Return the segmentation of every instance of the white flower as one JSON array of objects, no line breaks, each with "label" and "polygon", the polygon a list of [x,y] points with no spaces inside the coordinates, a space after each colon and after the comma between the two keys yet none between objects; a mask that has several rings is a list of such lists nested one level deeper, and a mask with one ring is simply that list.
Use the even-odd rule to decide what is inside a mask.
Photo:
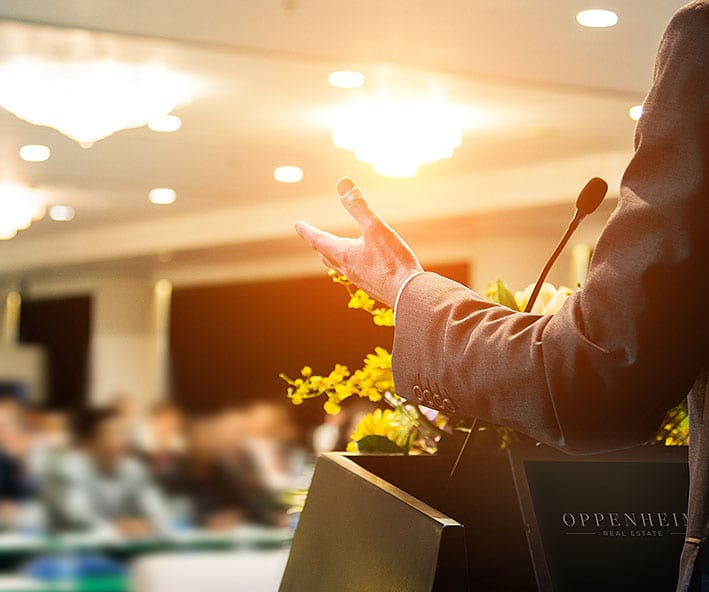
[{"label": "white flower", "polygon": [[[559,311],[568,297],[575,292],[571,288],[564,286],[556,288],[551,284],[545,282],[542,287],[535,303],[530,312],[534,314],[549,315],[553,315]],[[525,290],[516,292],[515,296],[515,300],[520,310],[524,310],[534,288],[534,284],[530,284]]]}]

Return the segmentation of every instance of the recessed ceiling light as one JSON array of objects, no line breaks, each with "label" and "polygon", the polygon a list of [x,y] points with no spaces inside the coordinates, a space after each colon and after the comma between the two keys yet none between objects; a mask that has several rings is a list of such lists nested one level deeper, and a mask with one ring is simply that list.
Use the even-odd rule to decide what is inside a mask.
[{"label": "recessed ceiling light", "polygon": [[149,201],[155,204],[162,205],[172,204],[176,199],[176,193],[173,189],[169,188],[153,188],[149,193]]},{"label": "recessed ceiling light", "polygon": [[330,85],[337,88],[350,89],[362,87],[365,82],[365,76],[361,72],[346,70],[334,71],[328,77],[328,81]]},{"label": "recessed ceiling light", "polygon": [[174,132],[180,129],[181,125],[181,119],[175,115],[169,114],[160,116],[154,117],[148,121],[148,126],[152,131],[161,132]]},{"label": "recessed ceiling light", "polygon": [[28,145],[25,145],[20,148],[19,154],[22,159],[29,162],[42,162],[47,160],[51,154],[50,148],[44,145],[39,145],[32,144]]},{"label": "recessed ceiling light", "polygon": [[52,220],[57,221],[71,221],[75,215],[75,211],[73,207],[65,205],[55,205],[50,207],[49,211],[49,215]]},{"label": "recessed ceiling light", "polygon": [[299,183],[303,178],[303,171],[300,167],[294,166],[279,166],[274,171],[273,175],[275,180],[284,183]]},{"label": "recessed ceiling light", "polygon": [[580,12],[576,15],[576,19],[579,24],[585,27],[594,28],[604,28],[611,27],[617,24],[618,20],[618,16],[614,11],[603,9],[588,9]]},{"label": "recessed ceiling light", "polygon": [[629,109],[629,115],[632,120],[637,121],[640,119],[643,113],[643,105],[635,105]]}]

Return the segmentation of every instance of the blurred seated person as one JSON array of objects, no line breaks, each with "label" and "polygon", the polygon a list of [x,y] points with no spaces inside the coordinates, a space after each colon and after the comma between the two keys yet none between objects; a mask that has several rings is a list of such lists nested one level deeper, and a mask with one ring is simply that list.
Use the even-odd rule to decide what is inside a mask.
[{"label": "blurred seated person", "polygon": [[70,422],[66,414],[58,410],[45,408],[31,409],[28,415],[28,422],[31,428],[31,439],[30,450],[27,458],[28,468],[34,479],[39,482],[47,471],[47,468],[55,456],[66,450],[71,445],[72,439]]},{"label": "blurred seated person", "polygon": [[243,447],[259,476],[261,484],[269,491],[277,494],[297,487],[295,476],[301,469],[304,462],[304,454],[299,442],[299,432],[292,419],[290,406],[285,402],[259,400],[249,405],[245,410]]},{"label": "blurred seated person", "polygon": [[127,537],[138,537],[164,533],[168,530],[169,515],[162,496],[142,463],[130,455],[128,433],[123,419],[112,410],[94,410],[86,411],[77,418],[75,429],[78,447],[61,454],[48,469],[44,491],[50,517],[56,528],[67,530],[75,529],[117,533]]},{"label": "blurred seated person", "polygon": [[0,396],[0,528],[13,526],[19,517],[22,504],[31,499],[37,491],[27,468],[26,458],[29,450],[29,436],[24,420],[24,408],[11,397]]},{"label": "blurred seated person", "polygon": [[179,476],[180,466],[185,450],[185,444],[183,432],[183,414],[177,406],[169,402],[162,402],[153,407],[146,418],[137,429],[135,446],[141,457],[145,462],[159,486],[164,491],[169,493],[176,487],[175,481]]},{"label": "blurred seated person", "polygon": [[233,429],[240,424],[239,413],[232,410],[227,413],[195,419],[188,425],[186,451],[181,475],[179,492],[188,499],[191,505],[193,522],[198,526],[210,530],[227,530],[235,527],[244,521],[278,525],[282,524],[280,508],[257,480],[253,468],[238,447],[239,438]]},{"label": "blurred seated person", "polygon": [[123,392],[115,392],[111,398],[108,407],[124,424],[131,446],[136,446],[139,439],[139,435],[140,427],[143,421],[144,413],[137,403],[137,398],[129,393]]},{"label": "blurred seated person", "polygon": [[231,478],[230,473],[220,461],[220,452],[223,446],[220,433],[216,429],[216,420],[212,417],[201,417],[190,422],[187,431],[187,446],[180,476],[179,492],[189,499],[194,525],[211,530],[224,530],[234,527],[245,519],[244,500]]}]

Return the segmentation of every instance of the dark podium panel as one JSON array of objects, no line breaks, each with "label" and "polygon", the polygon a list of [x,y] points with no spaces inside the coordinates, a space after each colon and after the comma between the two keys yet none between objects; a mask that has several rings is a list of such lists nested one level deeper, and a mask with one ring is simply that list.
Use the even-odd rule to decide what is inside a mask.
[{"label": "dark podium panel", "polygon": [[[369,458],[334,455],[324,455],[319,459],[306,504],[301,517],[280,588],[281,592],[367,592],[371,591],[412,592],[443,592],[467,589],[463,531],[462,525],[362,467],[358,462]],[[404,457],[378,457],[371,457],[383,472],[400,470]]]},{"label": "dark podium panel", "polygon": [[498,454],[470,454],[463,460],[449,489],[444,488],[452,460],[441,456],[327,455],[319,459],[310,493],[296,535],[281,586],[281,592],[304,591],[526,591],[674,591],[685,528],[688,485],[687,452],[686,448],[642,447],[614,454],[574,457],[544,447],[520,446]]}]

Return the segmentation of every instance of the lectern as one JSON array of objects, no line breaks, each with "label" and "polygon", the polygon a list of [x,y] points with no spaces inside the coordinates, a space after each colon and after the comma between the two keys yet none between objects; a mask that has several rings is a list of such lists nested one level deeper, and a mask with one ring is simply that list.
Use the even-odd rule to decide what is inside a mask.
[{"label": "lectern", "polygon": [[523,445],[496,453],[472,453],[463,459],[449,490],[443,491],[452,460],[444,456],[324,455],[318,462],[310,491],[295,537],[280,592],[335,592],[572,591],[673,591],[685,532],[688,483],[686,448],[647,446],[612,454],[575,457],[544,447]]}]

